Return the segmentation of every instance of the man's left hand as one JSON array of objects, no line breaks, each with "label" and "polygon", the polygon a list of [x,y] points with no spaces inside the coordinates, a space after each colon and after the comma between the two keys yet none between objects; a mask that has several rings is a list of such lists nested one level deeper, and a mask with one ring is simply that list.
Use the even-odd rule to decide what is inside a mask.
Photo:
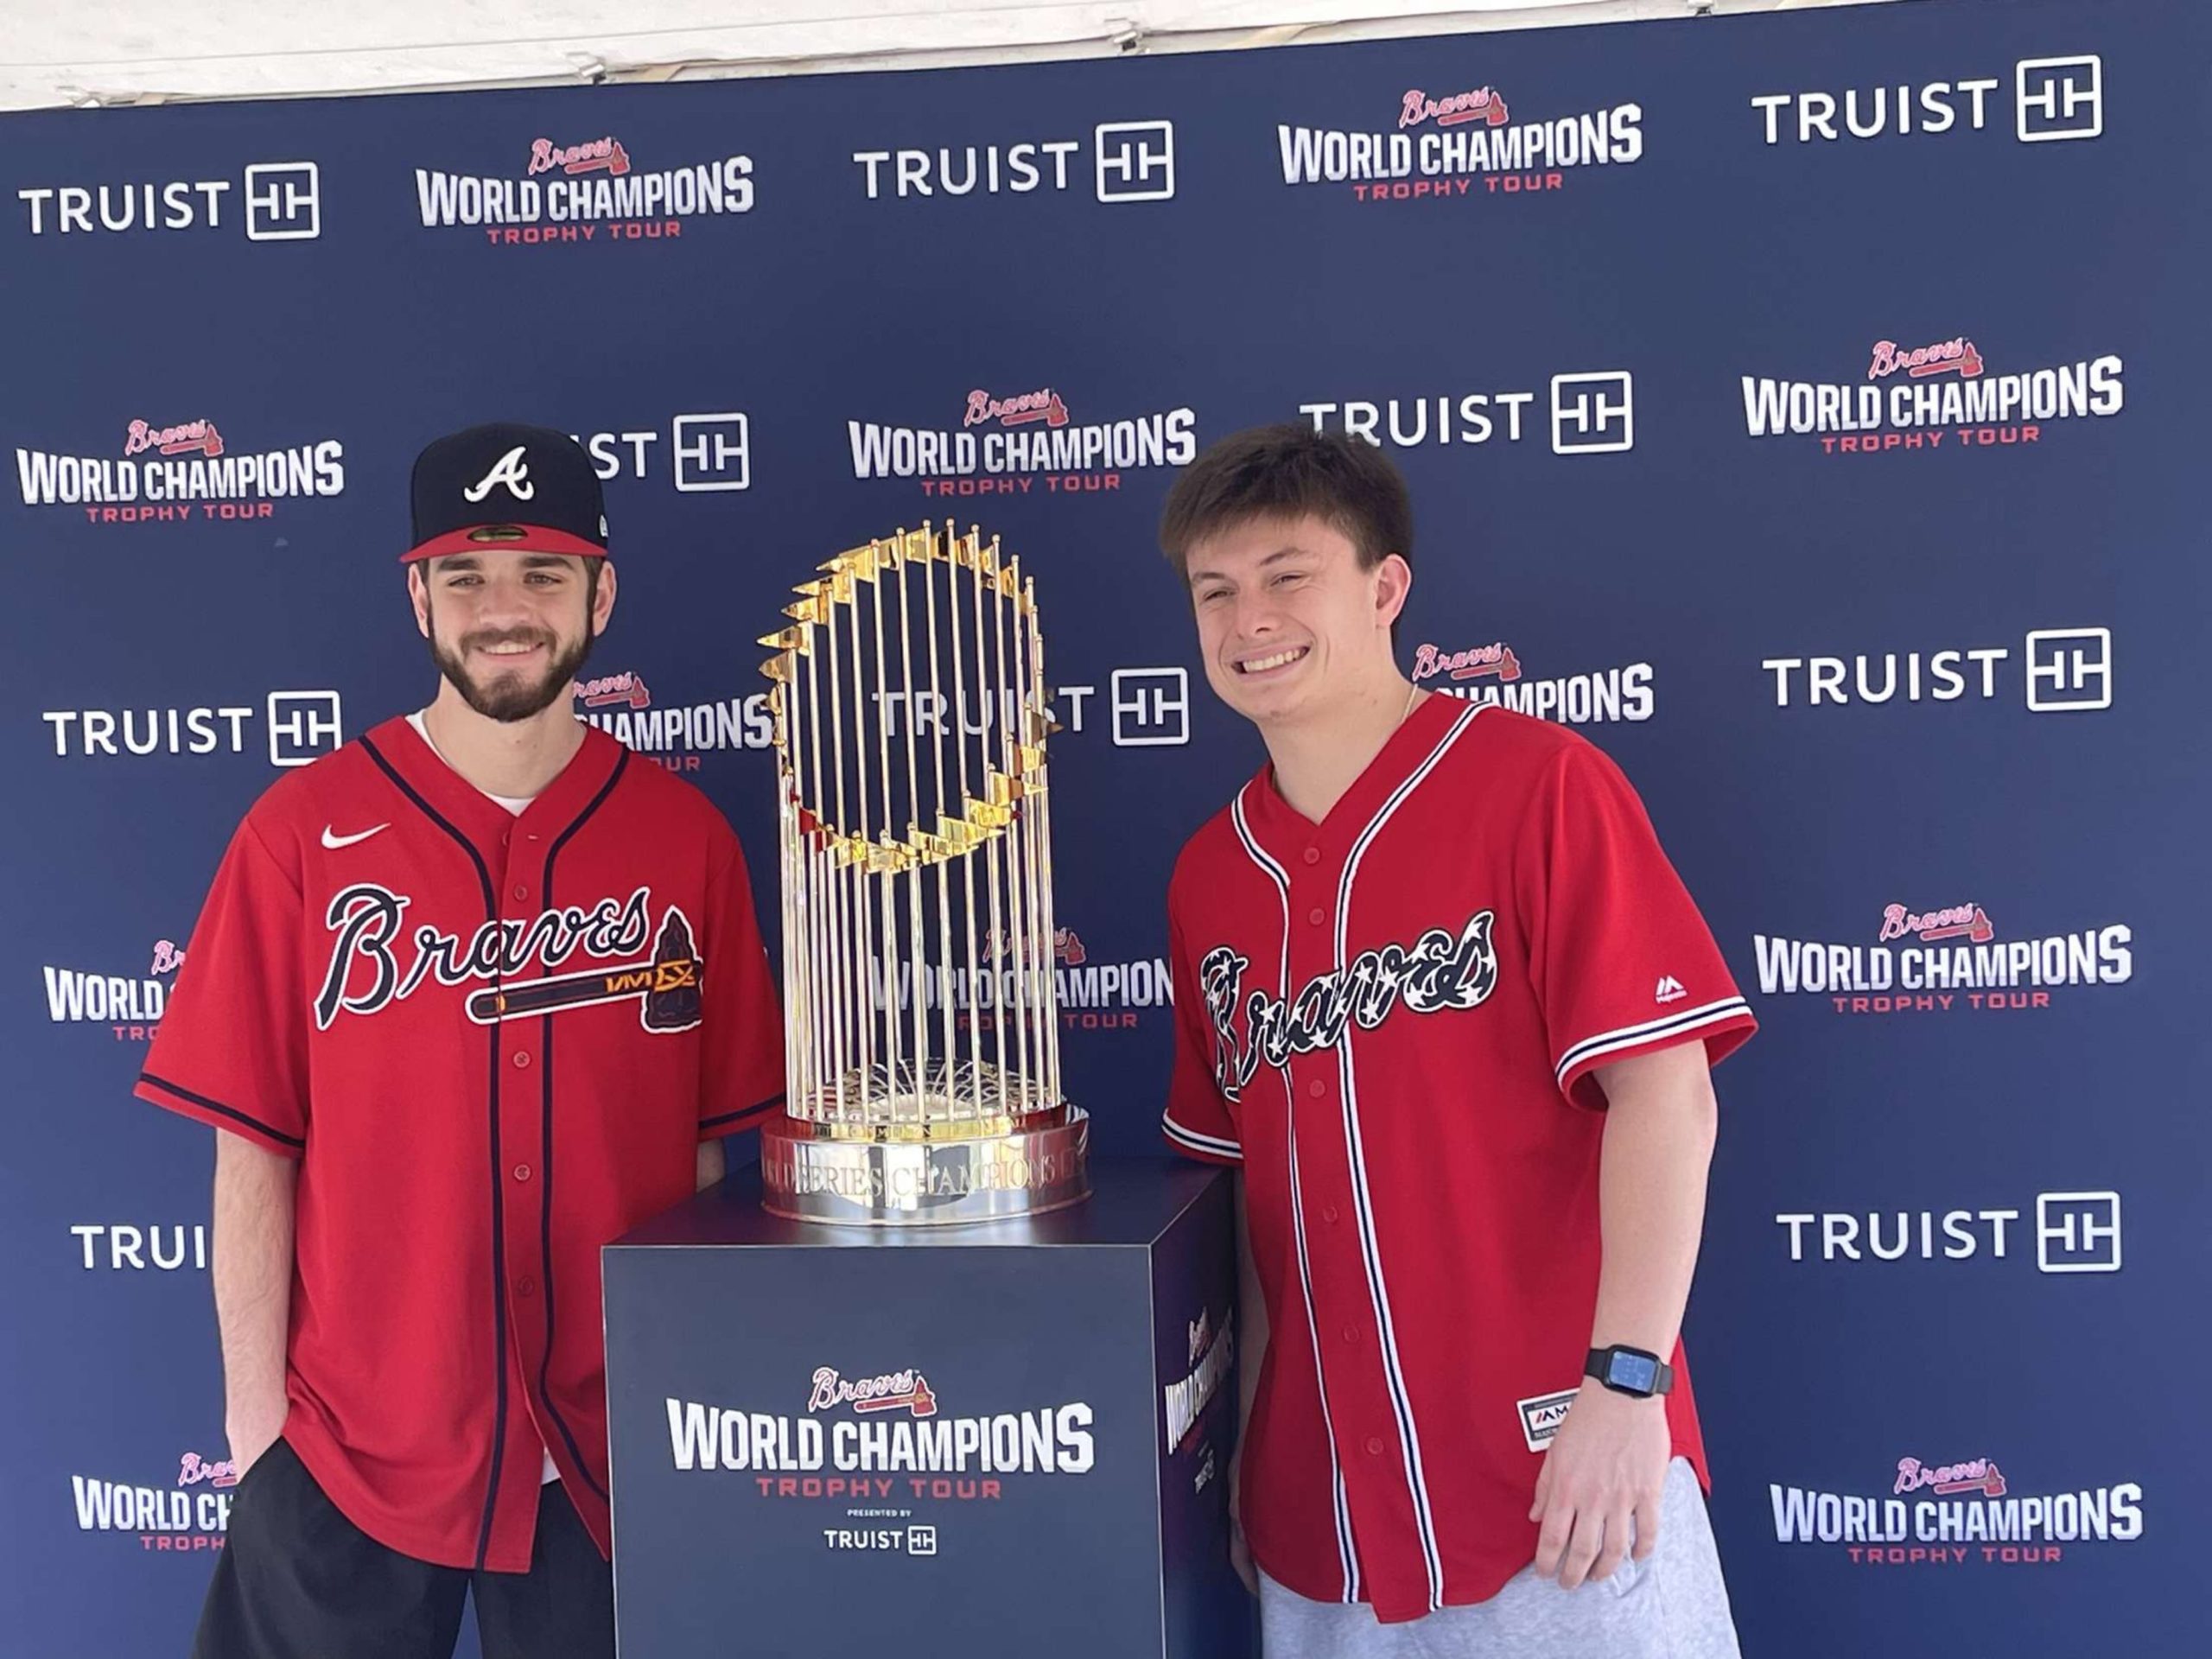
[{"label": "man's left hand", "polygon": [[1647,1560],[1658,1541],[1661,1497],[1672,1450],[1663,1396],[1637,1399],[1607,1389],[1594,1379],[1586,1379],[1552,1440],[1539,1475],[1530,1519],[1541,1523],[1535,1570],[1566,1589],[1608,1578],[1633,1548],[1634,1560]]}]

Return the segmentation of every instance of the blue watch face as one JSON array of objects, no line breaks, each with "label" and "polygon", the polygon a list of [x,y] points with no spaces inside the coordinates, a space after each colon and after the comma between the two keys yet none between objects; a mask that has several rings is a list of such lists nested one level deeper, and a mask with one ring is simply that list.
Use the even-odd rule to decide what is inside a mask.
[{"label": "blue watch face", "polygon": [[1656,1386],[1657,1363],[1653,1360],[1637,1356],[1616,1352],[1610,1358],[1609,1380],[1614,1386],[1630,1389],[1642,1393],[1649,1393]]}]

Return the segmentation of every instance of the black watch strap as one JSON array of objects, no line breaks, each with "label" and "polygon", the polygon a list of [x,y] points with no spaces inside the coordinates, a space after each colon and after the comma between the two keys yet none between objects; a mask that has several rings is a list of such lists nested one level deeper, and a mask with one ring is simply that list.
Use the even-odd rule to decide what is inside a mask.
[{"label": "black watch strap", "polygon": [[[1622,1344],[1615,1344],[1608,1348],[1588,1350],[1584,1376],[1599,1380],[1609,1389],[1635,1397],[1662,1396],[1671,1391],[1674,1377],[1671,1367],[1652,1352]],[[1648,1389],[1632,1386],[1613,1380],[1613,1359],[1617,1354],[1646,1363],[1651,1369],[1651,1384]]]}]

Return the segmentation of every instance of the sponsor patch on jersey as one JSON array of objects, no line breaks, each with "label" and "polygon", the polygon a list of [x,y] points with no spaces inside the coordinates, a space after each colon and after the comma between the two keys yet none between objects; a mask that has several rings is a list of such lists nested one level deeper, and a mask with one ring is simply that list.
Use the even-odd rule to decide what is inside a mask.
[{"label": "sponsor patch on jersey", "polygon": [[1525,1443],[1531,1452],[1543,1452],[1555,1434],[1580,1389],[1570,1389],[1520,1400],[1516,1402]]}]

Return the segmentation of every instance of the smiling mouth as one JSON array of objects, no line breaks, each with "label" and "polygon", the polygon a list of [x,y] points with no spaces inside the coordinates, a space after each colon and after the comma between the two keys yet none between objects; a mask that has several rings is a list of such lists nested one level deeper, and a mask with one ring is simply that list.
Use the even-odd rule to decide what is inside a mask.
[{"label": "smiling mouth", "polygon": [[543,641],[529,641],[475,646],[477,654],[501,662],[522,662],[543,649]]},{"label": "smiling mouth", "polygon": [[1235,666],[1238,675],[1262,674],[1294,664],[1308,654],[1311,647],[1297,646],[1262,656],[1249,658],[1237,663]]}]

